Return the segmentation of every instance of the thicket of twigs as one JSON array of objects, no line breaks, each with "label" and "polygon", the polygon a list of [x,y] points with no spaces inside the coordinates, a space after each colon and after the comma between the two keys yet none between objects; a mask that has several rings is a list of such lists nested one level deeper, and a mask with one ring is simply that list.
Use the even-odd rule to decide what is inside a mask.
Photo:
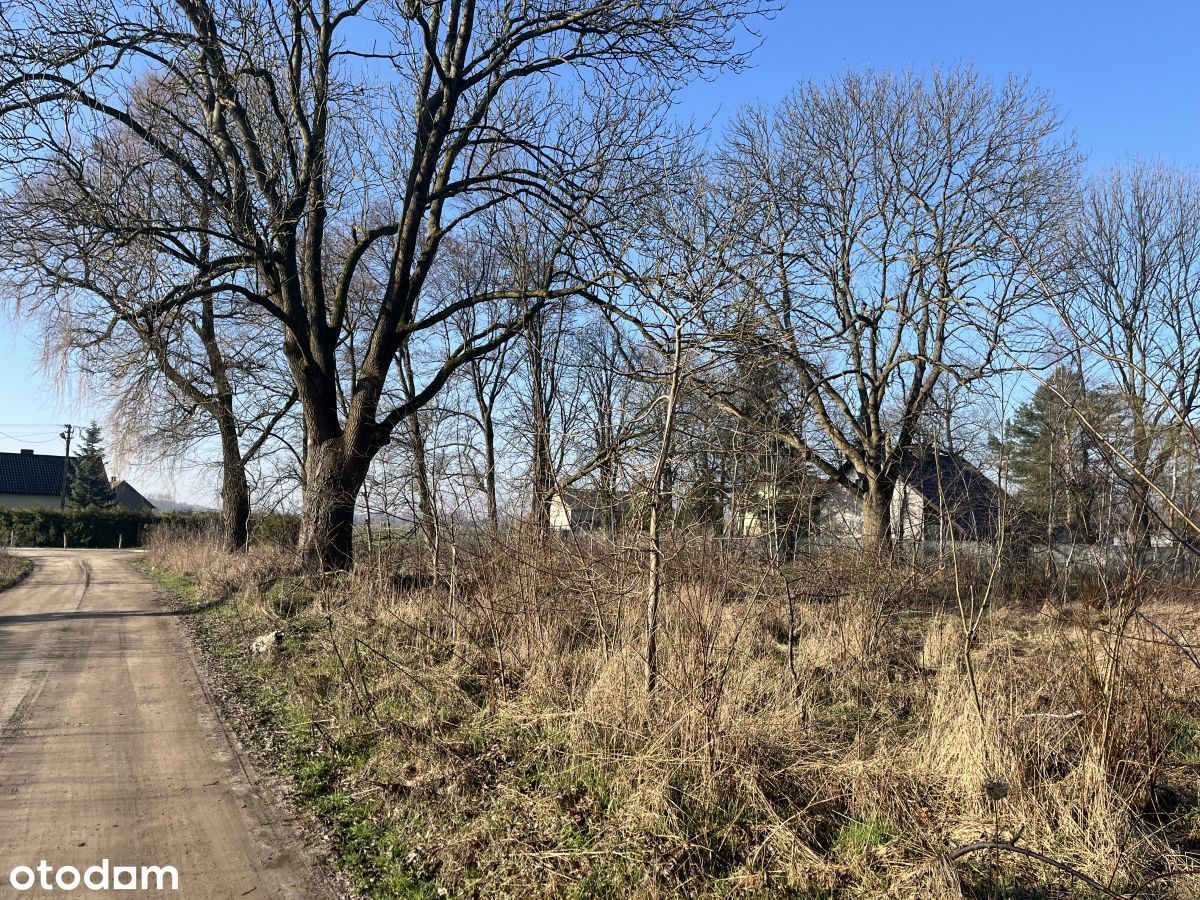
[{"label": "thicket of twigs", "polygon": [[1184,873],[1200,850],[1200,664],[1194,651],[1200,620],[1189,586],[1145,581],[1132,585],[1050,583],[1006,565],[997,570],[952,557],[921,565],[833,555],[768,566],[749,548],[675,538],[666,556],[658,685],[648,698],[643,679],[645,553],[620,541],[565,542],[512,533],[464,543],[433,573],[416,543],[365,554],[352,574],[333,581],[299,580],[285,551],[261,549],[234,560],[202,536],[160,535],[149,552],[152,566],[193,578],[198,599],[229,598],[217,611],[229,653],[247,657],[252,636],[277,627],[286,635],[281,653],[248,664],[252,677],[287,699],[288,719],[334,767],[324,786],[362,806],[387,842],[389,861],[376,853],[367,891],[386,897],[388,865],[458,896],[720,896],[754,894],[809,897],[1200,896],[1200,879]]}]

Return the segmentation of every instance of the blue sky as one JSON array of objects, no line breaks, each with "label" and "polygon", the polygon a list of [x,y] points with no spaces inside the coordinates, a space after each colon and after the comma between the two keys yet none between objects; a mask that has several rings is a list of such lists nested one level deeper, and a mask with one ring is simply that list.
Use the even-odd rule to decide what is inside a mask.
[{"label": "blue sky", "polygon": [[765,41],[754,57],[752,70],[711,83],[687,88],[683,105],[704,119],[716,112],[718,122],[744,103],[777,101],[802,80],[827,78],[848,68],[927,69],[932,65],[970,64],[999,81],[1011,72],[1027,76],[1033,85],[1050,90],[1083,149],[1096,163],[1107,164],[1135,154],[1191,165],[1200,163],[1200,5],[1195,2],[1030,0],[890,0],[844,0],[840,3],[793,2],[764,28]]},{"label": "blue sky", "polygon": [[[680,114],[718,125],[744,103],[776,101],[803,79],[825,79],[847,68],[925,69],[934,64],[968,63],[998,80],[1013,72],[1028,76],[1033,84],[1050,90],[1093,168],[1138,155],[1191,166],[1200,164],[1200,67],[1195,39],[1200,35],[1200,4],[1181,2],[1087,2],[1059,0],[990,2],[935,0],[868,0],[817,3],[794,0],[764,28],[764,42],[748,71],[685,89]],[[34,335],[4,319],[0,321],[0,451],[26,446],[50,452],[64,421],[82,424],[99,413],[71,387],[50,389],[40,373]],[[128,470],[149,493],[175,492],[193,499],[205,499],[206,490],[193,473]]]}]

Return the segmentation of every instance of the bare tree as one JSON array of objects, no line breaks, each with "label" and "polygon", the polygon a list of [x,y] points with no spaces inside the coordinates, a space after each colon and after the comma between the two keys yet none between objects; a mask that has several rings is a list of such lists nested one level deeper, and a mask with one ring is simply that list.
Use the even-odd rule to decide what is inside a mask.
[{"label": "bare tree", "polygon": [[1086,409],[1082,411],[1104,438],[1101,444],[1127,492],[1127,535],[1131,560],[1135,563],[1148,544],[1155,513],[1154,495],[1168,489],[1163,480],[1186,446],[1194,446],[1191,421],[1200,397],[1200,183],[1192,172],[1136,162],[1098,175],[1085,185],[1079,210],[1070,232],[1066,270],[1061,290],[1061,311],[1077,355],[1090,377],[1110,385],[1116,422],[1098,422]]},{"label": "bare tree", "polygon": [[507,387],[512,374],[512,360],[508,351],[510,345],[506,345],[489,357],[484,357],[474,360],[467,369],[475,410],[471,417],[477,427],[481,441],[482,472],[477,480],[485,495],[487,522],[493,530],[499,528],[499,489],[498,485],[499,447],[497,412],[500,406],[502,394]]},{"label": "bare tree", "polygon": [[[461,367],[513,338],[541,304],[589,286],[594,273],[521,301],[503,320],[486,324],[443,357],[442,364],[409,398],[387,406],[384,394],[401,352],[470,304],[510,298],[506,291],[433,304],[423,290],[448,234],[470,229],[478,212],[507,203],[532,208],[555,229],[612,215],[611,200],[640,181],[628,176],[660,129],[660,114],[674,89],[689,77],[745,60],[732,46],[738,28],[766,7],[759,2],[597,0],[587,4],[461,0],[393,4],[378,0],[227,3],[222,0],[152,0],[132,6],[112,6],[88,0],[20,0],[7,6],[0,24],[0,130],[10,177],[21,183],[37,176],[48,159],[75,158],[72,136],[112,128],[200,193],[225,246],[221,269],[244,274],[237,297],[273,317],[303,413],[306,444],[301,554],[306,563],[324,569],[344,568],[352,558],[353,509],[371,460],[412,412],[428,403]],[[373,303],[374,321],[350,372],[339,352],[349,292],[358,270],[377,248],[383,248],[387,275]],[[328,253],[335,234],[355,236],[344,254]],[[194,215],[174,223],[177,234],[198,231]],[[199,146],[216,167],[200,168],[190,147]]]},{"label": "bare tree", "polygon": [[[176,453],[215,440],[220,448],[225,547],[235,551],[247,545],[251,499],[246,467],[261,452],[296,400],[280,355],[265,338],[265,313],[242,308],[222,278],[200,199],[170,171],[154,165],[137,145],[106,132],[102,139],[86,143],[79,161],[60,156],[46,161],[44,172],[5,199],[0,231],[11,262],[0,283],[41,324],[48,363],[84,373],[101,395],[109,398],[118,437],[145,457]],[[172,234],[169,223],[199,210],[200,219],[193,233]],[[176,291],[182,283],[193,287],[189,302],[179,303]]]},{"label": "bare tree", "polygon": [[628,445],[640,429],[639,408],[635,394],[637,380],[634,373],[626,371],[627,345],[634,337],[624,333],[617,322],[596,322],[584,327],[574,349],[578,355],[581,420],[587,434],[577,471],[590,470],[594,475],[603,509],[604,524],[611,528],[617,524],[618,494]]},{"label": "bare tree", "polygon": [[638,236],[631,258],[630,282],[638,298],[629,311],[614,310],[644,338],[637,364],[627,363],[653,391],[644,414],[659,427],[650,444],[649,470],[645,480],[649,518],[646,537],[649,557],[646,609],[645,684],[648,693],[654,694],[659,676],[658,643],[664,564],[664,535],[669,527],[668,514],[673,492],[677,432],[683,400],[692,382],[703,377],[715,361],[708,347],[724,335],[713,333],[705,313],[734,295],[739,280],[728,257],[732,235],[722,209],[712,201],[714,188],[700,165],[687,156],[664,182],[660,196],[642,208],[633,226]]},{"label": "bare tree", "polygon": [[[996,89],[969,70],[953,70],[922,77],[848,73],[829,85],[805,84],[775,110],[752,109],[742,113],[728,134],[722,162],[732,192],[751,209],[741,220],[747,297],[741,340],[743,351],[781,363],[788,371],[795,404],[808,407],[813,429],[781,433],[822,474],[852,491],[860,500],[868,546],[888,546],[892,497],[902,459],[914,444],[922,418],[943,378],[963,385],[986,375],[1005,359],[996,352],[1027,305],[1040,296],[1027,270],[1027,260],[1040,260],[1062,215],[1078,163],[1073,146],[1057,136],[1058,120],[1046,97],[1013,79]],[[727,394],[722,400],[735,415],[756,416],[752,403],[735,403]]]}]

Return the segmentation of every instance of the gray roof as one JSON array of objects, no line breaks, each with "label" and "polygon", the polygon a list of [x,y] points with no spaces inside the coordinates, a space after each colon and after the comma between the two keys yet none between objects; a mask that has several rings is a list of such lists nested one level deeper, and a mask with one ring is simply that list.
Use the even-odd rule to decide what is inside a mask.
[{"label": "gray roof", "polygon": [[926,447],[915,447],[901,463],[901,476],[909,488],[921,494],[925,500],[939,507],[961,533],[974,539],[990,537],[996,530],[1004,505],[1004,493],[998,485],[976,467],[960,456],[943,450]]},{"label": "gray roof", "polygon": [[[1003,512],[1009,520],[1014,520],[1016,511],[1008,509],[1006,494],[992,479],[959,454],[918,444],[902,456],[897,474],[898,480],[945,516],[963,539],[989,539],[995,535]],[[813,487],[814,498],[845,489],[834,481],[826,478]]]},{"label": "gray roof", "polygon": [[124,480],[117,480],[112,485],[115,496],[115,505],[134,511],[148,511],[155,510],[155,506]]},{"label": "gray roof", "polygon": [[[59,455],[48,455],[32,453],[6,453],[0,453],[0,494],[50,495],[57,496],[61,494],[64,456]],[[73,460],[68,463],[73,466]]]}]

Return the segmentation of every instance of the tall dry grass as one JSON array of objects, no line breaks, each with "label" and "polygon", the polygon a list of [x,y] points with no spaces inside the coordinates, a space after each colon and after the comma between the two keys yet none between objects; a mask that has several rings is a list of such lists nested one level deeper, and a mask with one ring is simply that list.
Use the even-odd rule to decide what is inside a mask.
[{"label": "tall dry grass", "polygon": [[[395,862],[457,896],[719,896],[756,894],[841,897],[1019,896],[1019,889],[1089,895],[1200,897],[1200,879],[1176,874],[1200,848],[1200,666],[1189,650],[1200,634],[1194,597],[1182,585],[1144,585],[1140,596],[1095,604],[1096,587],[1042,584],[1014,569],[907,563],[831,556],[774,567],[747,548],[681,538],[671,546],[663,601],[659,689],[647,698],[643,675],[645,556],[632,542],[561,542],[517,532],[463,542],[432,576],[425,549],[411,544],[375,552],[346,577],[319,583],[292,576],[287,553],[260,550],[233,560],[199,538],[159,538],[148,551],[152,565],[193,578],[202,596],[228,598],[237,642],[276,626],[287,633],[286,653],[266,665],[318,731],[321,747],[346,762],[338,788],[364,801],[407,853]],[[981,841],[999,845],[951,859],[953,849]],[[1049,856],[1059,868],[1011,848]]]}]

